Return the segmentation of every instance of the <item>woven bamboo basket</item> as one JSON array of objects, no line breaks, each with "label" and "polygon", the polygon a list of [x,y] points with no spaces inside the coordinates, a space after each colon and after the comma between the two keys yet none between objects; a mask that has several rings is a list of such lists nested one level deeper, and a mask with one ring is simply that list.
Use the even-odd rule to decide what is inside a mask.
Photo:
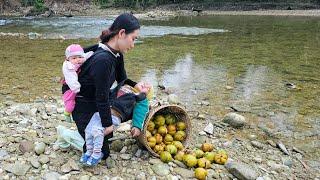
[{"label": "woven bamboo basket", "polygon": [[159,105],[161,106],[151,108],[151,110],[150,110],[146,120],[145,121],[142,133],[141,134],[138,138],[139,142],[146,147],[149,152],[154,156],[159,157],[159,154],[156,153],[149,147],[148,142],[146,136],[147,126],[149,122],[150,121],[151,121],[153,117],[159,114],[167,114],[169,113],[174,115],[177,119],[177,121],[182,121],[186,124],[186,128],[185,133],[186,131],[186,137],[182,142],[185,148],[188,144],[189,139],[191,131],[191,122],[189,117],[187,113],[181,106],[175,105]]}]

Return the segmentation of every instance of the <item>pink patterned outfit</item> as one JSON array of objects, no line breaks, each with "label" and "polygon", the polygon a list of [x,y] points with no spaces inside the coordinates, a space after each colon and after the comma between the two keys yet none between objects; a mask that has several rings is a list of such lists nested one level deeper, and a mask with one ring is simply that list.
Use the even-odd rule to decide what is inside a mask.
[{"label": "pink patterned outfit", "polygon": [[75,106],[75,98],[77,93],[80,92],[80,88],[81,86],[78,80],[78,76],[77,72],[80,66],[79,65],[75,65],[70,62],[66,60],[67,61],[64,61],[62,69],[65,83],[71,88],[64,93],[62,98],[63,98],[65,109],[66,112],[71,113],[73,110]]}]

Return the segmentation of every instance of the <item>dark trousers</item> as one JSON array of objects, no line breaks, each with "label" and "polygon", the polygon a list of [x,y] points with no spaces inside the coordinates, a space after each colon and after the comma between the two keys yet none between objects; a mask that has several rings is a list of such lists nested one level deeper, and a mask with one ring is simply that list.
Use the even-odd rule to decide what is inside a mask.
[{"label": "dark trousers", "polygon": [[[76,109],[72,112],[72,116],[76,124],[79,133],[85,140],[85,130],[90,121],[91,117],[93,116],[94,112],[77,112]],[[110,144],[111,143],[107,140],[112,137],[113,137],[113,133],[110,134],[104,137],[103,147],[102,148],[102,152],[104,155],[103,159],[105,159],[109,156],[110,152],[109,146]],[[86,152],[86,144],[84,144],[83,148],[83,152]]]}]

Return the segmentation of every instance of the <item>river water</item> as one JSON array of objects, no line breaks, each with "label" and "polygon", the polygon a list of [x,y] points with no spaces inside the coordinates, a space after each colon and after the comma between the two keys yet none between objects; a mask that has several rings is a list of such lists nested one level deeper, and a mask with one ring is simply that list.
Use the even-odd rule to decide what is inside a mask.
[{"label": "river water", "polygon": [[[220,119],[229,111],[231,106],[241,111],[245,111],[244,115],[251,123],[258,127],[266,127],[270,129],[288,144],[292,144],[308,153],[312,157],[320,158],[320,79],[319,75],[320,63],[320,18],[314,17],[234,16],[201,16],[197,17],[178,17],[165,21],[142,21],[141,37],[134,50],[126,54],[126,67],[129,77],[136,80],[143,79],[152,82],[154,86],[161,84],[177,94],[188,109],[199,108],[213,119]],[[112,23],[112,19],[107,19],[95,17],[75,17],[73,18],[32,19],[20,18],[0,18],[0,32],[22,33],[27,34],[31,32],[42,34],[42,39],[31,40],[27,38],[9,37],[0,37],[1,51],[0,85],[1,103],[11,99],[20,102],[34,101],[37,97],[41,98],[60,95],[60,86],[57,82],[61,74],[61,67],[63,60],[65,47],[71,43],[79,43],[86,46],[97,42],[96,38],[104,28]],[[200,106],[201,102],[209,102],[210,106]],[[63,36],[67,40],[60,40]]]}]

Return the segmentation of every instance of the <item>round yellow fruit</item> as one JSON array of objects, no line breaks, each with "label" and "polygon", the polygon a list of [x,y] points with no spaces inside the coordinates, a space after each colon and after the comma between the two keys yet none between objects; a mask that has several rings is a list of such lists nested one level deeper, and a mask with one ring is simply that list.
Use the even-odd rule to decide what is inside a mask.
[{"label": "round yellow fruit", "polygon": [[183,131],[177,131],[174,135],[174,140],[179,141],[183,141],[185,139],[186,135],[187,134]]},{"label": "round yellow fruit", "polygon": [[160,157],[161,161],[165,162],[166,163],[172,161],[172,157],[170,153],[166,151],[162,151],[160,154]]},{"label": "round yellow fruit", "polygon": [[148,138],[148,144],[152,149],[156,144],[156,138],[152,136]]},{"label": "round yellow fruit", "polygon": [[195,177],[200,180],[205,180],[208,173],[206,169],[202,168],[198,167],[200,168],[196,168],[195,171]]},{"label": "round yellow fruit", "polygon": [[176,132],[176,126],[173,124],[171,124],[167,126],[168,134],[172,135],[173,137]]},{"label": "round yellow fruit", "polygon": [[147,130],[151,132],[154,130],[155,126],[154,122],[152,121],[150,121],[147,126]]},{"label": "round yellow fruit", "polygon": [[216,153],[212,152],[207,152],[204,154],[204,158],[208,159],[212,164],[214,162]]},{"label": "round yellow fruit", "polygon": [[204,154],[205,153],[201,150],[199,149],[195,149],[197,150],[194,150],[195,155],[196,153],[196,158],[202,158]]},{"label": "round yellow fruit", "polygon": [[197,165],[197,158],[194,156],[189,154],[185,156],[184,159],[185,164],[189,167],[193,167]]},{"label": "round yellow fruit", "polygon": [[176,146],[175,146],[171,144],[170,144],[166,146],[165,149],[167,151],[171,154],[174,155],[177,153],[177,149]]},{"label": "round yellow fruit", "polygon": [[213,149],[214,148],[212,144],[208,143],[203,143],[201,147],[201,149],[205,152],[211,152]]},{"label": "round yellow fruit", "polygon": [[167,145],[172,143],[173,142],[173,138],[170,134],[166,134],[164,139],[164,143]]},{"label": "round yellow fruit", "polygon": [[223,165],[227,162],[228,158],[227,154],[221,153],[219,153],[215,155],[215,163]]},{"label": "round yellow fruit", "polygon": [[165,118],[161,115],[157,115],[155,118],[154,122],[157,127],[159,127],[165,125]]},{"label": "round yellow fruit", "polygon": [[173,141],[172,144],[175,145],[178,150],[183,150],[184,148],[183,144],[179,141]]},{"label": "round yellow fruit", "polygon": [[165,136],[167,133],[167,128],[165,126],[161,126],[159,127],[157,132],[163,136]]},{"label": "round yellow fruit", "polygon": [[174,157],[174,159],[179,161],[183,161],[183,156],[186,154],[182,151],[179,151]]},{"label": "round yellow fruit", "polygon": [[207,169],[211,168],[211,162],[205,158],[202,158],[198,159],[198,167],[199,167]]},{"label": "round yellow fruit", "polygon": [[176,123],[176,117],[172,114],[166,114],[165,117],[166,124],[168,124],[168,125]]},{"label": "round yellow fruit", "polygon": [[161,144],[163,140],[163,137],[158,133],[154,136],[156,139],[156,144]]},{"label": "round yellow fruit", "polygon": [[186,128],[186,124],[184,122],[180,121],[178,123],[177,121],[176,127],[178,131],[184,131]]},{"label": "round yellow fruit", "polygon": [[158,154],[160,154],[163,150],[164,152],[164,147],[160,145],[154,145],[156,146],[152,149]]}]

